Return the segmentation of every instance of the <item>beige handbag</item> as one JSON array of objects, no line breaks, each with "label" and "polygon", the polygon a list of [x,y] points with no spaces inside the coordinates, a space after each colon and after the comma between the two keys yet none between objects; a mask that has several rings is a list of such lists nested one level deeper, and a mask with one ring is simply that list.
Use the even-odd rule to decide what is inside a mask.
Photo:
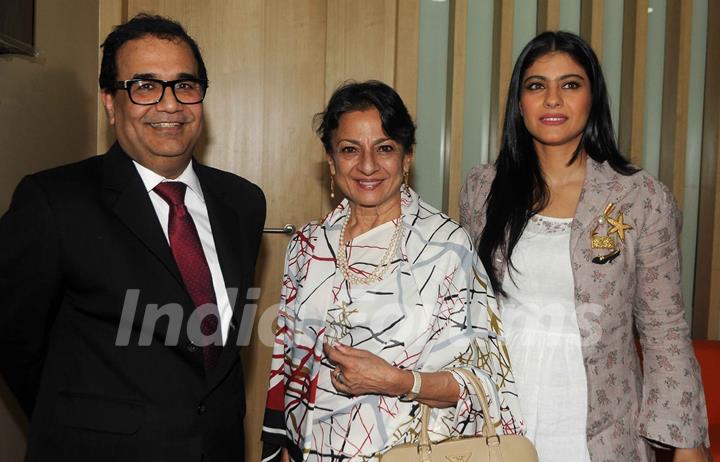
[{"label": "beige handbag", "polygon": [[428,427],[430,408],[422,403],[421,408],[421,431],[419,440],[417,444],[408,443],[396,446],[380,456],[380,462],[538,462],[538,455],[531,441],[522,435],[497,435],[495,428],[490,418],[489,407],[483,387],[479,379],[469,371],[462,369],[453,369],[460,374],[472,385],[481,404],[484,419],[483,436],[470,436],[452,437],[437,443],[432,443],[429,438]]}]

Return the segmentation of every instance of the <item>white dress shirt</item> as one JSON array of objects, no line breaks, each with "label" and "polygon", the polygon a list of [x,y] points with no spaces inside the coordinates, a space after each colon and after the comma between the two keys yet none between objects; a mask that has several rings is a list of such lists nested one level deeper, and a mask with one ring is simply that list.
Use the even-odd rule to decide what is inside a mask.
[{"label": "white dress shirt", "polygon": [[186,184],[185,204],[195,224],[210,271],[220,317],[220,322],[223,344],[227,341],[228,331],[232,315],[232,308],[230,304],[222,272],[220,267],[204,197],[200,184],[191,162],[179,177],[173,180],[167,179],[134,161],[133,162],[148,193],[166,238],[169,244],[168,230],[169,212],[169,205],[152,189],[163,181],[177,181]]}]

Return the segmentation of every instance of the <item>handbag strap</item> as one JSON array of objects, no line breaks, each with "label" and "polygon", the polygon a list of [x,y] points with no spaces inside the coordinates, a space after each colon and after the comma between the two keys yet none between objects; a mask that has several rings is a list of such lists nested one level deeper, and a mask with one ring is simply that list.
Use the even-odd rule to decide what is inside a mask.
[{"label": "handbag strap", "polygon": [[[480,380],[471,372],[465,369],[459,368],[455,368],[453,371],[460,374],[473,388],[482,408],[484,422],[483,431],[483,435],[487,438],[496,437],[497,433],[490,417],[489,408],[489,404],[486,397],[485,390]],[[421,455],[429,453],[431,444],[428,429],[430,414],[430,407],[421,403],[421,429],[419,441],[419,451]]]}]

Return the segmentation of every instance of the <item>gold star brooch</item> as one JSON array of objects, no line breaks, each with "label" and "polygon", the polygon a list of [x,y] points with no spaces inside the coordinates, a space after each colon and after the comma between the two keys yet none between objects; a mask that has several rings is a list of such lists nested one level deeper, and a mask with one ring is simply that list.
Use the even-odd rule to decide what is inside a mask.
[{"label": "gold star brooch", "polygon": [[607,234],[617,233],[621,241],[624,242],[625,236],[625,231],[629,230],[634,228],[632,226],[624,223],[624,217],[622,212],[618,212],[617,218],[613,219],[609,215],[605,217],[607,221],[612,226],[609,230]]}]

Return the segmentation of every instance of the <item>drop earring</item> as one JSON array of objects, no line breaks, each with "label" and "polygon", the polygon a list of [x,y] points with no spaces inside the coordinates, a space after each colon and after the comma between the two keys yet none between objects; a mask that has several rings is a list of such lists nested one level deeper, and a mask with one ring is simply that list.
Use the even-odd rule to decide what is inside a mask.
[{"label": "drop earring", "polygon": [[404,171],[403,175],[404,177],[404,185],[406,189],[409,188],[409,171]]},{"label": "drop earring", "polygon": [[333,199],[335,198],[334,183],[334,175],[331,174],[330,177],[330,198]]}]

